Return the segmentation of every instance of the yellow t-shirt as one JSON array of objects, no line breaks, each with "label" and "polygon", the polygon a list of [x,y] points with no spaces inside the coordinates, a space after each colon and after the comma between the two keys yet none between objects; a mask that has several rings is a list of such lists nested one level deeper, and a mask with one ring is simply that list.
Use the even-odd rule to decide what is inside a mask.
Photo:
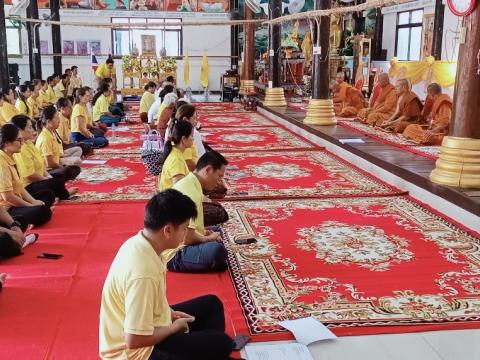
[{"label": "yellow t-shirt", "polygon": [[149,241],[140,233],[126,241],[120,248],[113,261],[103,287],[101,302],[99,336],[99,350],[101,359],[116,359],[145,360],[149,358],[153,350],[153,346],[135,349],[127,349],[124,338],[125,333],[148,336],[153,334],[156,327],[167,326],[171,325],[171,310],[166,295],[166,267],[165,262],[155,251]]},{"label": "yellow t-shirt", "polygon": [[59,113],[59,119],[60,117],[59,126],[57,132],[65,145],[70,143],[70,119],[66,117],[60,112]]},{"label": "yellow t-shirt", "polygon": [[[203,191],[200,183],[197,177],[194,173],[189,173],[186,177],[182,179],[173,185],[173,189],[175,189],[179,191],[190,198],[194,202],[196,206],[198,215],[197,215],[196,219],[191,219],[189,226],[189,228],[194,229],[197,233],[201,235],[205,235],[204,219],[203,210]],[[174,249],[165,250],[162,255],[166,260],[167,262],[171,260],[179,250],[186,246],[182,243],[178,248]]]},{"label": "yellow t-shirt", "polygon": [[185,160],[193,160],[196,162],[198,161],[199,157],[198,151],[197,150],[195,144],[192,145],[192,146],[186,149],[185,150],[183,154]]},{"label": "yellow t-shirt", "polygon": [[35,118],[39,117],[39,109],[37,100],[38,98],[29,97],[26,101],[27,101],[27,104],[32,115],[32,116],[30,117]]},{"label": "yellow t-shirt", "polygon": [[94,106],[93,107],[93,121],[99,121],[100,117],[103,113],[109,112],[110,100],[109,98],[102,94],[99,97],[96,101]]},{"label": "yellow t-shirt", "polygon": [[171,188],[173,184],[173,177],[178,175],[182,175],[186,176],[189,172],[187,165],[183,156],[183,153],[174,146],[169,154],[166,159],[163,165],[159,183],[159,190],[162,191]]},{"label": "yellow t-shirt", "polygon": [[[37,98],[38,102],[40,108],[46,107],[46,106],[50,105],[49,98],[47,91],[41,89],[39,92],[39,97]],[[40,103],[41,101],[41,105]]]},{"label": "yellow t-shirt", "polygon": [[27,110],[27,106],[24,101],[23,101],[19,98],[17,98],[15,105],[19,113],[19,114],[23,114],[33,119],[33,110],[31,106],[30,107],[29,105]]},{"label": "yellow t-shirt", "polygon": [[[76,104],[73,108],[71,118],[71,132],[77,132],[88,131],[86,125],[91,124],[91,122],[92,124],[91,117],[86,106],[87,105],[80,104]],[[84,117],[84,128],[80,129],[78,120],[77,119],[78,115]]]},{"label": "yellow t-shirt", "polygon": [[0,106],[0,126],[3,126],[7,121],[3,118],[2,113],[2,109]]},{"label": "yellow t-shirt", "polygon": [[143,95],[142,96],[140,104],[140,108],[139,112],[142,113],[148,113],[149,110],[152,105],[155,101],[155,95],[148,91],[145,91]]},{"label": "yellow t-shirt", "polygon": [[1,109],[1,114],[3,118],[4,118],[6,122],[10,121],[12,117],[19,114],[19,113],[16,107],[8,102],[6,101],[5,100]]},{"label": "yellow t-shirt", "polygon": [[46,167],[44,159],[41,153],[35,146],[33,142],[27,141],[22,145],[20,153],[14,154],[13,156],[17,164],[17,168],[20,176],[22,179],[24,186],[28,186],[31,182],[27,177],[36,174],[41,175],[45,175]]},{"label": "yellow t-shirt", "polygon": [[58,101],[58,99],[65,97],[64,91],[66,90],[64,86],[62,81],[59,81],[55,86],[53,89],[54,91],[55,98],[54,102]]},{"label": "yellow t-shirt", "polygon": [[162,102],[162,103],[159,108],[156,116],[156,119],[158,119],[163,111],[167,106],[166,104]]},{"label": "yellow t-shirt", "polygon": [[[0,193],[8,192],[12,192],[21,198],[24,188],[22,181],[16,167],[16,163],[14,159],[8,155],[2,150],[0,150]],[[0,205],[8,209],[11,207],[11,204],[6,201],[0,196]]]},{"label": "yellow t-shirt", "polygon": [[53,156],[53,160],[58,164],[60,163],[60,158],[63,154],[63,148],[62,143],[59,142],[54,134],[49,130],[44,128],[38,136],[35,146],[40,152],[46,163],[46,156]]},{"label": "yellow t-shirt", "polygon": [[49,103],[52,104],[56,103],[57,99],[55,95],[55,91],[53,89],[51,85],[49,85],[47,90],[48,100]]},{"label": "yellow t-shirt", "polygon": [[114,66],[112,69],[110,69],[108,68],[106,63],[102,63],[104,64],[99,65],[95,73],[96,76],[102,78],[111,78],[116,74],[116,70]]}]

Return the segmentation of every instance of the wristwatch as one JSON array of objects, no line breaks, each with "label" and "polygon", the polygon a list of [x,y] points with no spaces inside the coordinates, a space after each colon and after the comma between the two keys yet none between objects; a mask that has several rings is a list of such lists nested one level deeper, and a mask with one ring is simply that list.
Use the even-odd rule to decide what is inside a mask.
[{"label": "wristwatch", "polygon": [[16,227],[22,228],[21,227],[21,223],[15,220],[10,224],[9,228]]}]

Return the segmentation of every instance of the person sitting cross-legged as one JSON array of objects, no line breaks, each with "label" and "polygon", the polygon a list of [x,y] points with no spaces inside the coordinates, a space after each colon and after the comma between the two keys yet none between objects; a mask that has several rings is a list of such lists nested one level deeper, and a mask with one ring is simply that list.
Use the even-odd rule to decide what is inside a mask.
[{"label": "person sitting cross-legged", "polygon": [[[221,154],[211,151],[206,153],[198,160],[196,169],[173,185],[173,188],[180,191],[194,201],[197,207],[198,215],[195,220],[191,220],[185,240],[178,248],[167,250],[164,255],[168,262],[168,269],[175,272],[184,272],[188,273],[199,272],[206,272],[225,271],[227,268],[227,252],[224,246],[221,242],[221,234],[215,231],[205,230],[204,206],[203,201],[204,199],[203,190],[213,190],[222,179],[226,169],[227,161]],[[219,204],[220,211],[226,211]],[[226,215],[224,221],[228,220],[228,215]]]},{"label": "person sitting cross-legged", "polygon": [[170,306],[166,294],[166,261],[163,256],[166,250],[177,248],[185,237],[190,219],[197,216],[194,202],[188,197],[173,189],[167,189],[154,196],[147,204],[144,221],[144,229],[123,244],[114,258],[103,287],[100,312],[99,339],[99,352],[102,359],[162,360],[166,359],[185,360],[228,360],[235,345],[234,339],[225,334],[225,320],[222,302],[215,295],[206,295]]}]

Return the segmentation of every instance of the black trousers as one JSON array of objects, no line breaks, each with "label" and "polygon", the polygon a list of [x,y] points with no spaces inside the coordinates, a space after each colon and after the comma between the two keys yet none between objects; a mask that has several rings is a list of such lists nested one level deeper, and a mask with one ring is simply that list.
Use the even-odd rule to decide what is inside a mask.
[{"label": "black trousers", "polygon": [[55,169],[48,170],[49,173],[52,177],[57,178],[63,179],[65,184],[65,182],[73,180],[80,174],[81,170],[80,166],[74,165],[69,165],[67,166],[61,166]]},{"label": "black trousers", "polygon": [[68,199],[70,195],[68,191],[65,186],[65,180],[61,177],[52,177],[52,178],[44,180],[34,182],[26,186],[26,190],[31,194],[40,192],[38,191],[48,190],[52,191],[60,200],[64,200]]},{"label": "black trousers", "polygon": [[55,200],[55,194],[50,190],[39,190],[41,191],[31,192],[30,193],[35,199],[43,201],[45,205],[34,206],[30,207],[10,207],[8,211],[12,218],[20,223],[22,231],[25,231],[28,227],[31,224],[35,226],[40,226],[46,223],[51,219],[52,213],[50,208],[53,204]]},{"label": "black trousers", "polygon": [[[21,248],[19,244],[15,241],[13,239],[10,235],[6,233],[0,232],[0,259],[5,259],[16,256],[21,254]],[[3,227],[8,227],[9,224],[1,223],[0,221],[0,226]]]},{"label": "black trousers", "polygon": [[149,360],[227,360],[234,347],[233,341],[225,332],[225,323],[223,305],[219,299],[213,295],[207,295],[171,306],[174,310],[184,312],[195,317],[195,321],[189,324],[189,333],[177,333],[170,336],[160,343],[155,346]]}]

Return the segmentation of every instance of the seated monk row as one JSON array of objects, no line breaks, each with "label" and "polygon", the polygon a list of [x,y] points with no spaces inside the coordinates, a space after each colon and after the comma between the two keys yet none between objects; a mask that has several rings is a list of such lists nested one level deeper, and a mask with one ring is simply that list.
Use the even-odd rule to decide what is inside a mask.
[{"label": "seated monk row", "polygon": [[363,109],[358,112],[358,118],[363,122],[372,125],[380,126],[384,121],[389,120],[396,111],[397,101],[397,94],[394,86],[390,83],[389,74],[383,73],[378,76],[378,85],[381,89],[378,98],[375,99],[375,102],[368,107]]},{"label": "seated monk row", "polygon": [[453,102],[449,95],[445,94],[442,94],[442,88],[436,83],[432,83],[427,88],[428,96],[433,99],[433,103],[431,107],[425,107],[423,114],[424,119],[429,120],[429,124],[427,125],[412,124],[406,127],[405,131],[403,133],[404,136],[420,144],[437,145],[441,145],[444,136],[448,134],[452,113],[452,108]]},{"label": "seated monk row", "polygon": [[336,78],[336,80],[332,80],[330,84],[330,89],[334,95],[333,99],[335,115],[342,117],[349,117],[356,116],[360,110],[365,107],[365,103],[363,95],[359,90],[353,87],[344,81],[344,76],[343,72],[338,72]]}]

